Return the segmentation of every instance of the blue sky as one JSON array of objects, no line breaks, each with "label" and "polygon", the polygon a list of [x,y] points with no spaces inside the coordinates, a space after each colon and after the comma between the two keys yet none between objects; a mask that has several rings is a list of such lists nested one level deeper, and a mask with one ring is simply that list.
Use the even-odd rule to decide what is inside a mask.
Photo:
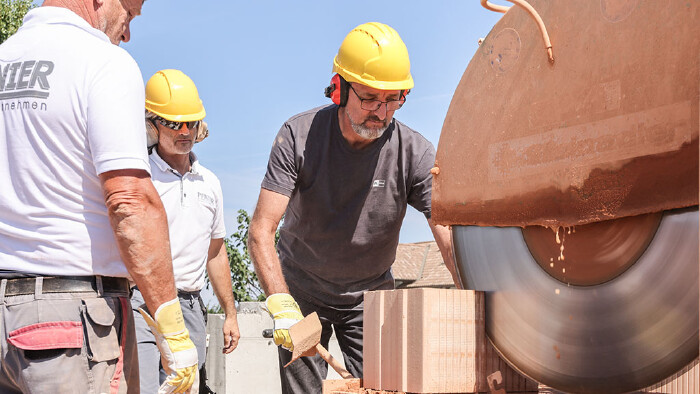
[{"label": "blue sky", "polygon": [[[121,45],[138,61],[145,81],[159,69],[177,68],[189,75],[196,83],[207,112],[210,136],[194,148],[202,163],[213,171],[221,180],[225,204],[225,218],[229,234],[235,230],[237,209],[253,212],[273,139],[283,122],[295,114],[330,102],[322,93],[331,78],[332,61],[345,35],[354,27],[364,22],[377,21],[391,25],[399,32],[408,48],[415,85],[406,105],[395,116],[421,133],[437,147],[440,131],[454,90],[476,49],[479,37],[485,37],[501,15],[481,8],[478,0],[442,1],[431,4],[424,1],[400,1],[386,2],[292,1],[149,0],[144,3],[142,15],[132,22],[132,41]],[[409,208],[401,233],[400,242],[417,242],[433,239],[422,215]]]},{"label": "blue sky", "polygon": [[[326,0],[302,1],[146,0],[141,15],[131,23],[132,41],[121,44],[138,62],[145,82],[159,69],[178,68],[192,78],[197,86],[207,112],[210,136],[194,149],[203,164],[218,176],[222,184],[227,234],[235,232],[237,211],[242,208],[253,214],[272,141],[283,122],[295,114],[331,102],[322,95],[332,76],[332,61],[345,35],[357,25],[372,21],[386,23],[398,31],[408,48],[415,86],[402,108],[394,116],[421,133],[437,147],[442,126],[454,91],[477,48],[478,39],[487,35],[501,15],[482,8],[478,0],[440,1],[433,3],[410,0],[383,2],[358,1],[348,2]],[[419,242],[433,239],[423,215],[409,207],[400,235],[400,242]],[[216,304],[211,290],[204,290],[203,296],[207,304]]]},{"label": "blue sky", "polygon": [[[272,141],[283,122],[294,114],[330,103],[322,94],[331,77],[332,61],[345,35],[354,27],[362,23],[376,21],[388,24],[398,31],[408,48],[415,85],[406,105],[394,116],[422,134],[437,147],[441,128],[453,93],[477,46],[478,38],[486,36],[501,15],[482,8],[477,0],[441,1],[430,4],[425,1],[403,1],[381,2],[360,1],[346,2],[324,0],[302,1],[146,0],[141,14],[131,24],[132,41],[121,45],[138,61],[145,81],[158,70],[168,68],[180,69],[191,77],[197,85],[206,110],[211,135],[194,149],[203,164],[214,172],[222,182],[227,233],[235,231],[237,210],[244,209],[251,213],[254,209]],[[401,243],[431,240],[432,236],[422,215],[409,207],[400,236]]]}]

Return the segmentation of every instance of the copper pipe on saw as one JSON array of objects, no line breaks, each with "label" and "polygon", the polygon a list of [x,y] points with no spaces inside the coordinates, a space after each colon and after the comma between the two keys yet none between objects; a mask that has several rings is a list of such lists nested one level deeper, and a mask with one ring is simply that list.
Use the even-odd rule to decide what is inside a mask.
[{"label": "copper pipe on saw", "polygon": [[[519,6],[527,11],[535,20],[540,30],[544,42],[550,64],[554,64],[554,61],[552,45],[545,25],[543,21],[535,9],[528,3],[524,0],[507,0]],[[481,0],[481,5],[485,8],[491,11],[503,13],[506,13],[511,7],[502,6],[490,3],[488,0]]]}]

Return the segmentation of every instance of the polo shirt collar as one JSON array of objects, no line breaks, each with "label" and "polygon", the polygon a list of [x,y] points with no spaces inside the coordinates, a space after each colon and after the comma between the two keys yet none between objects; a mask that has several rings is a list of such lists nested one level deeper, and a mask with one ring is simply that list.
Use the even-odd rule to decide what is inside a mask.
[{"label": "polo shirt collar", "polygon": [[200,167],[197,156],[193,153],[195,152],[190,152],[190,157],[192,164],[191,174],[192,173],[198,175],[199,175],[199,167]]},{"label": "polo shirt collar", "polygon": [[84,19],[69,9],[61,7],[45,6],[41,6],[29,11],[24,18],[22,28],[29,28],[36,24],[62,24],[75,26],[96,37],[111,44],[111,41],[105,33],[93,27]]},{"label": "polo shirt collar", "polygon": [[[161,171],[166,172],[170,170],[176,171],[170,167],[168,163],[163,160],[158,154],[154,146],[150,155],[153,162]],[[198,159],[194,152],[190,152],[190,159],[192,163],[191,166],[192,167],[190,173],[194,175],[199,175],[199,164]]]}]

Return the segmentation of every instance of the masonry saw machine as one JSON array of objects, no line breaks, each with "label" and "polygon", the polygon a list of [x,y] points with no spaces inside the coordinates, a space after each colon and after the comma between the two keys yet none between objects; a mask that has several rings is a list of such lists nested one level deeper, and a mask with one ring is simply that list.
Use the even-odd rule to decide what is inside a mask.
[{"label": "masonry saw machine", "polygon": [[439,139],[433,185],[433,218],[438,224],[451,225],[458,272],[464,288],[486,291],[486,334],[502,358],[522,374],[557,390],[578,393],[630,392],[655,384],[697,361],[699,344],[698,137],[700,122],[700,2],[693,0],[510,0],[509,7],[481,0],[483,7],[505,14],[480,44],[453,96]]}]

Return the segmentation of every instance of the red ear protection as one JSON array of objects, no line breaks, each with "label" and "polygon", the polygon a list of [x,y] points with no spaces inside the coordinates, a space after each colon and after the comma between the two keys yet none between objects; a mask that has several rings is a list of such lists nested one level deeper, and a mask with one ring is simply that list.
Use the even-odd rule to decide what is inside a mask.
[{"label": "red ear protection", "polygon": [[325,88],[324,92],[325,96],[331,98],[332,102],[340,106],[345,106],[347,102],[348,94],[347,82],[339,74],[335,74],[332,78],[329,86]]},{"label": "red ear protection", "polygon": [[[325,88],[324,93],[326,97],[331,98],[332,102],[337,105],[342,106],[346,106],[349,92],[348,84],[350,84],[342,77],[338,74],[336,74],[332,77],[330,86]],[[400,90],[400,100],[406,101],[406,96],[410,93],[410,89]]]}]

